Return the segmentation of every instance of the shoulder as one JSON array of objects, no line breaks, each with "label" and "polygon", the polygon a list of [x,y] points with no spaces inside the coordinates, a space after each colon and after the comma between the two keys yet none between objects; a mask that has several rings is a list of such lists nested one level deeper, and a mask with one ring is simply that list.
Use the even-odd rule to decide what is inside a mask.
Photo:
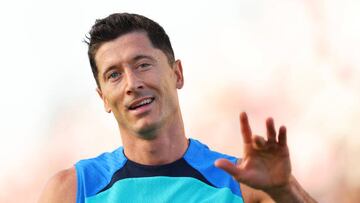
[{"label": "shoulder", "polygon": [[105,152],[95,157],[91,158],[83,159],[79,161],[75,164],[75,168],[80,171],[82,170],[94,168],[99,169],[104,166],[113,167],[117,167],[122,164],[126,161],[126,157],[123,153],[123,149],[124,148],[120,147],[111,152]]},{"label": "shoulder", "polygon": [[190,143],[188,148],[184,156],[185,159],[192,160],[197,160],[201,162],[203,162],[206,160],[210,161],[212,163],[211,164],[217,159],[221,158],[225,158],[229,160],[234,163],[237,161],[237,158],[232,156],[215,151],[211,150],[208,146],[195,139],[190,138]]},{"label": "shoulder", "polygon": [[48,182],[45,187],[40,197],[39,202],[40,203],[45,203],[52,202],[50,203],[65,202],[76,202],[76,196],[77,184],[76,171],[74,167],[60,171],[53,176]]}]

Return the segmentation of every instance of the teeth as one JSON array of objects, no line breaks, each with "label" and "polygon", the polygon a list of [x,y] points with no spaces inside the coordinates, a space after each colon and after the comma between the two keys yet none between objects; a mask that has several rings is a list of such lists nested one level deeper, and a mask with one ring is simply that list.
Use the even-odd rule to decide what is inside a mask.
[{"label": "teeth", "polygon": [[150,103],[152,101],[149,99],[145,99],[147,100],[143,100],[142,102],[137,105],[138,106]]},{"label": "teeth", "polygon": [[148,104],[152,102],[152,100],[153,99],[150,98],[146,99],[140,102],[140,103],[133,107],[131,108],[136,108],[143,105]]}]

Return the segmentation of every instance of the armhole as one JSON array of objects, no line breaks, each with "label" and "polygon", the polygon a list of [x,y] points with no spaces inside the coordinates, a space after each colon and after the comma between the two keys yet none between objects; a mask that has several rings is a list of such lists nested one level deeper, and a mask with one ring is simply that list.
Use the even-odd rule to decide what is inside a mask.
[{"label": "armhole", "polygon": [[[234,180],[232,176],[223,170],[214,166],[215,159],[224,158],[235,164],[239,159],[235,157],[224,154],[214,151],[210,150],[207,146],[196,140],[190,138],[190,143],[188,148],[183,158],[194,168],[198,171],[213,185],[218,188],[229,188],[233,194],[242,198],[242,194],[240,186],[238,182]],[[204,157],[200,159],[199,157]]]},{"label": "armhole", "polygon": [[76,203],[84,203],[85,198],[83,188],[83,180],[82,182],[83,177],[81,172],[80,171],[78,164],[75,164],[76,176],[77,187],[76,190]]},{"label": "armhole", "polygon": [[[238,183],[240,196],[241,196],[244,202],[245,202],[243,194],[243,191],[241,185],[242,185],[239,181]],[[243,159],[240,158],[236,158],[234,162],[234,164],[236,164]]]}]

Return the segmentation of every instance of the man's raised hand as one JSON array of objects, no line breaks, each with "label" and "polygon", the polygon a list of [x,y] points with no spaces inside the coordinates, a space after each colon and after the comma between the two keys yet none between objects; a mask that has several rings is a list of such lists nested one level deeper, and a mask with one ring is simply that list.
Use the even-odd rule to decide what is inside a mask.
[{"label": "man's raised hand", "polygon": [[266,141],[263,137],[252,134],[247,115],[245,112],[240,114],[240,120],[241,132],[243,137],[244,147],[244,151],[243,158],[239,160],[236,165],[225,159],[218,159],[215,163],[216,166],[224,170],[233,176],[237,181],[257,189],[260,189],[266,192],[270,192],[279,188],[285,187],[289,185],[291,177],[291,167],[286,138],[286,129],[284,126],[280,127],[278,135],[277,134],[274,126],[274,122],[271,117],[266,120],[267,137]]}]

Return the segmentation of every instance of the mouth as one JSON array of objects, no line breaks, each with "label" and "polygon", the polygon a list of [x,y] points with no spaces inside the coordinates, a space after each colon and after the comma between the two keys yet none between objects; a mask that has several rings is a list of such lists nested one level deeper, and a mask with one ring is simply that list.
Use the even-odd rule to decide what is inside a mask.
[{"label": "mouth", "polygon": [[144,97],[146,98],[142,98],[138,99],[131,103],[131,105],[127,108],[130,110],[136,110],[142,107],[144,107],[149,105],[156,99],[153,97]]}]

